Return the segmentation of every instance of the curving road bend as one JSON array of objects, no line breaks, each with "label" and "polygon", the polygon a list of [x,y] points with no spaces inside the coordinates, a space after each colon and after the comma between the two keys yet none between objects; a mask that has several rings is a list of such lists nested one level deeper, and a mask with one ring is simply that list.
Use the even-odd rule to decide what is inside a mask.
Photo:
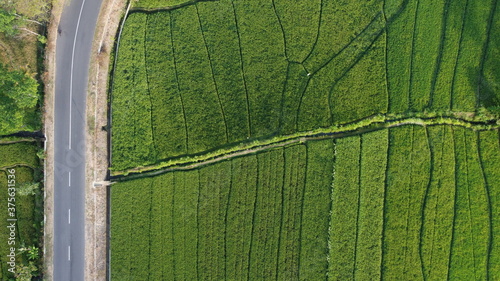
[{"label": "curving road bend", "polygon": [[96,22],[101,6],[102,0],[68,0],[68,5],[64,8],[58,31],[56,61],[54,142],[54,209],[53,281],[76,281],[85,280],[84,270],[85,266],[85,155],[85,139],[86,131],[85,114],[89,61]]}]

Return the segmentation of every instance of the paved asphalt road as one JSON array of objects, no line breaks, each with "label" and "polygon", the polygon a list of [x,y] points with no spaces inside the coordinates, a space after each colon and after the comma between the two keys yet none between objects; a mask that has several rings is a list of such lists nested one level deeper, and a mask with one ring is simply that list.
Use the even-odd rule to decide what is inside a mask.
[{"label": "paved asphalt road", "polygon": [[54,177],[55,181],[54,202],[54,273],[53,271],[54,281],[74,281],[84,280],[84,254],[85,242],[84,223],[85,209],[84,205],[85,195],[85,133],[86,127],[84,117],[85,112],[90,51],[94,35],[95,26],[102,0],[68,0],[68,5],[64,9],[58,31],[56,62],[55,103],[55,133],[54,137],[55,157],[55,168]]}]

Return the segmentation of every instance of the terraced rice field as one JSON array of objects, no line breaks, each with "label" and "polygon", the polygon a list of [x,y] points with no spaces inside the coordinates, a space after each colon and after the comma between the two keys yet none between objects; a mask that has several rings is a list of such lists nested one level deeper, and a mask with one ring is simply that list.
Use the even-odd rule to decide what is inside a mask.
[{"label": "terraced rice field", "polygon": [[499,105],[498,91],[494,88],[498,80],[493,67],[498,62],[498,40],[488,35],[500,30],[496,1],[490,0],[480,4],[470,1],[370,1],[366,2],[309,0],[298,3],[280,0],[236,1],[222,0],[189,4],[177,9],[149,12],[133,11],[127,18],[121,38],[112,85],[113,129],[112,133],[113,151],[112,168],[118,170],[152,164],[165,159],[197,154],[244,141],[303,131],[361,120],[374,114],[425,112],[445,114],[477,111],[478,107],[494,107]]},{"label": "terraced rice field", "polygon": [[195,170],[166,173],[160,176],[118,183],[112,188],[111,263],[112,279],[193,280],[234,280],[238,279],[318,280],[322,279],[343,280],[402,279],[407,280],[432,279],[475,280],[500,275],[500,249],[497,244],[500,227],[494,215],[499,211],[500,148],[498,131],[479,132],[451,126],[402,126],[352,137],[309,142],[229,160]]},{"label": "terraced rice field", "polygon": [[[500,6],[496,0],[474,1],[427,0],[343,1],[227,0],[211,1],[139,0],[126,17],[114,67],[110,92],[112,112],[112,149],[111,170],[118,182],[111,187],[111,280],[379,280],[490,280],[500,275],[499,219],[500,199],[500,79],[495,68],[499,63]],[[160,169],[148,175],[128,173]]]}]

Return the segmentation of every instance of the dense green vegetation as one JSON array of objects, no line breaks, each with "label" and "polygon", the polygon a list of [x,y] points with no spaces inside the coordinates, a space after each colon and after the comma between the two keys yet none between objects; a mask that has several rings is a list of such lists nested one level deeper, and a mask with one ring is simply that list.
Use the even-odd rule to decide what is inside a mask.
[{"label": "dense green vegetation", "polygon": [[143,278],[167,280],[176,279],[204,280],[239,279],[315,280],[327,278],[331,280],[420,279],[439,280],[449,278],[460,280],[483,279],[498,274],[500,253],[497,241],[499,230],[498,219],[493,215],[498,208],[500,148],[498,130],[478,132],[454,126],[401,126],[350,137],[307,142],[224,161],[195,170],[172,172],[155,177],[126,181],[113,185],[111,195],[111,272],[113,280]]},{"label": "dense green vegetation", "polygon": [[150,13],[133,12],[127,17],[118,52],[112,93],[113,119],[113,169],[118,170],[151,164],[180,156],[198,154],[251,139],[266,138],[356,121],[377,114],[405,114],[413,112],[476,112],[480,106],[497,112],[499,98],[496,86],[499,82],[493,67],[498,59],[498,40],[490,35],[499,28],[495,0],[480,4],[467,1],[369,1],[365,2],[312,0],[298,3],[280,0],[236,1],[231,0],[190,2],[174,1],[142,1],[135,3],[133,7],[152,8],[174,7]]},{"label": "dense green vegetation", "polygon": [[[235,0],[203,1],[160,0],[138,0],[125,20],[110,93],[112,110],[112,171],[120,180],[111,190],[111,275],[113,280],[136,279],[167,280],[326,280],[486,280],[500,274],[500,221],[495,214],[500,210],[500,150],[499,133],[500,95],[498,68],[500,53],[500,7],[496,1],[444,0],[337,1]],[[127,179],[129,172],[154,171],[148,176],[138,173]]]},{"label": "dense green vegetation", "polygon": [[[43,179],[42,169],[37,154],[38,148],[36,142],[20,142],[0,145],[0,154],[3,158],[0,161],[0,203],[4,208],[0,214],[0,227],[3,229],[0,232],[0,259],[1,263],[0,270],[0,279],[5,280],[9,280],[15,276],[21,278],[20,273],[20,266],[32,264],[36,266],[30,276],[40,276],[41,271],[37,271],[37,267],[41,267],[41,244],[43,216],[43,194],[39,184],[37,183]],[[11,247],[15,248],[14,253],[17,267],[14,268],[13,273],[9,264],[11,252]],[[12,231],[6,227],[15,222],[15,239],[8,240]],[[8,241],[15,241],[15,244],[9,244]],[[14,186],[16,190],[8,189]]]}]

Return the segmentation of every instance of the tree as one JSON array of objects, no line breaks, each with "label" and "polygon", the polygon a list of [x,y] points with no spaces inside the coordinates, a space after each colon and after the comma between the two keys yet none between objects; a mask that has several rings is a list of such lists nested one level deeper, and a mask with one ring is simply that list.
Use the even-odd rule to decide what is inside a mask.
[{"label": "tree", "polygon": [[43,23],[35,20],[32,20],[21,15],[17,14],[15,10],[9,11],[4,9],[0,9],[0,32],[8,36],[13,36],[17,35],[22,31],[38,37],[42,36],[42,35],[25,27],[28,22],[39,24],[37,25],[43,26]]},{"label": "tree", "polygon": [[17,29],[15,28],[16,20],[16,16],[2,9],[1,11],[0,9],[0,32],[5,34],[8,36],[13,36],[17,34]]},{"label": "tree", "polygon": [[9,71],[4,65],[0,64],[0,112],[3,112],[0,115],[0,135],[7,134],[27,129],[23,127],[27,111],[33,111],[39,99],[38,82],[26,72],[19,70]]},{"label": "tree", "polygon": [[16,191],[18,195],[22,196],[35,195],[37,192],[39,188],[39,183],[34,182],[30,182],[28,183],[24,183],[19,186]]},{"label": "tree", "polygon": [[37,271],[38,270],[34,262],[31,261],[27,264],[29,265],[20,264],[22,265],[16,265],[16,275],[15,273],[16,280],[22,280],[31,281],[33,276],[33,273]]}]

